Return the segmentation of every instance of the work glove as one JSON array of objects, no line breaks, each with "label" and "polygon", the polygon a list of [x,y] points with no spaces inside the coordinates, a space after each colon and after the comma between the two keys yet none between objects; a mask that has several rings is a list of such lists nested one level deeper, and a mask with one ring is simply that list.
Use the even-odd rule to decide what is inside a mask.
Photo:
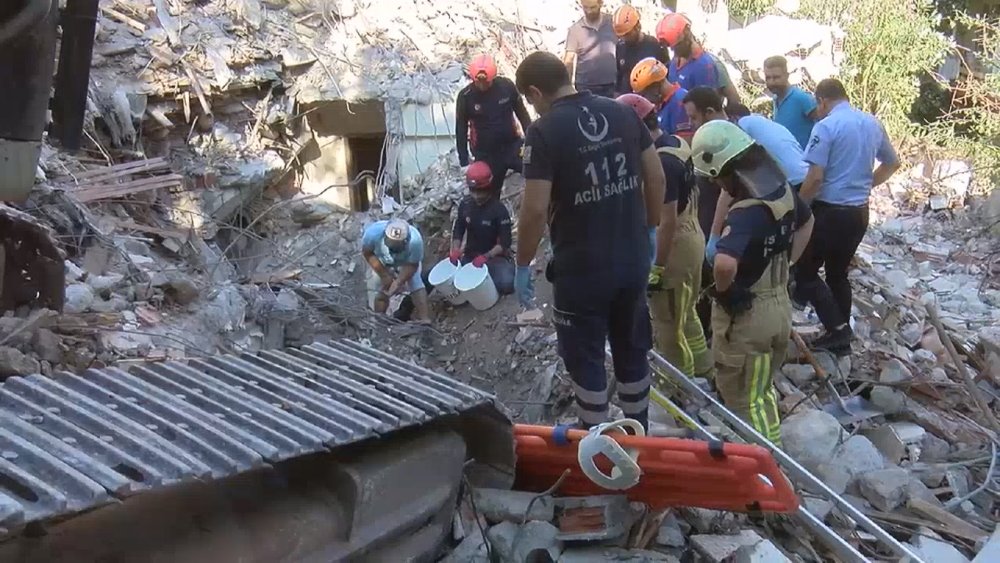
[{"label": "work glove", "polygon": [[530,307],[534,299],[534,287],[532,278],[532,274],[530,266],[518,266],[516,270],[515,279],[515,291],[522,306],[526,307]]},{"label": "work glove", "polygon": [[479,255],[473,259],[472,263],[476,268],[480,268],[486,265],[489,259],[486,255]]},{"label": "work glove", "polygon": [[461,254],[461,249],[452,249],[449,254],[449,258],[450,262],[454,265],[458,265],[460,260]]},{"label": "work glove", "polygon": [[656,227],[648,227],[648,234],[650,246],[650,260],[651,264],[655,259],[656,253]]},{"label": "work glove", "polygon": [[719,235],[712,234],[709,239],[706,245],[705,256],[707,260],[710,265],[714,264],[714,261],[717,254],[717,245],[720,239]]},{"label": "work glove", "polygon": [[648,277],[647,291],[659,291],[663,289],[663,279],[665,272],[665,268],[654,264],[651,267]]}]

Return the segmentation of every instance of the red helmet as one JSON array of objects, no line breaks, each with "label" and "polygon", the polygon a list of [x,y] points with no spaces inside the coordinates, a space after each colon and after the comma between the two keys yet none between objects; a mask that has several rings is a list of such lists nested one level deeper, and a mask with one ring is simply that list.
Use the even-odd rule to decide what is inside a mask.
[{"label": "red helmet", "polygon": [[487,189],[491,186],[493,179],[492,172],[489,165],[483,161],[477,161],[470,164],[466,172],[466,183],[470,190],[476,190]]},{"label": "red helmet", "polygon": [[479,54],[474,57],[468,65],[468,74],[474,80],[482,80],[486,82],[491,82],[497,77],[497,67],[493,58],[485,54]]},{"label": "red helmet", "polygon": [[663,17],[656,27],[656,35],[659,41],[663,42],[672,48],[676,46],[684,36],[684,32],[688,29],[691,23],[687,17],[681,14],[675,13],[670,13]]},{"label": "red helmet", "polygon": [[632,108],[640,119],[645,119],[655,108],[654,104],[645,98],[637,94],[632,93],[628,93],[620,96],[615,100]]}]

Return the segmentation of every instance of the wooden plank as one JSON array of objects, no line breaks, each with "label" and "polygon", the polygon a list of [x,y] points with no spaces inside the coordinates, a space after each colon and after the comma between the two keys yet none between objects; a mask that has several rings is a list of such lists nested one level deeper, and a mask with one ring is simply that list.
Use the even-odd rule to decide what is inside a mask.
[{"label": "wooden plank", "polygon": [[139,186],[154,183],[159,183],[164,181],[183,182],[183,176],[176,174],[167,174],[163,175],[153,176],[120,182],[96,184],[90,184],[69,190],[71,193],[103,191],[108,190],[112,191],[135,186]]},{"label": "wooden plank", "polygon": [[108,188],[100,190],[93,190],[85,189],[72,192],[72,195],[79,201],[83,203],[149,191],[157,189],[180,186],[180,180],[173,178],[151,178],[149,182],[138,182],[130,184],[124,184],[120,187],[114,189]]},{"label": "wooden plank", "polygon": [[112,222],[119,228],[157,235],[166,238],[175,238],[183,240],[187,239],[189,235],[189,231],[174,229],[167,229],[141,224],[131,221],[113,218]]},{"label": "wooden plank", "polygon": [[159,157],[151,159],[142,160],[125,163],[109,167],[94,168],[68,176],[63,176],[55,179],[52,183],[59,184],[76,184],[85,179],[90,180],[94,180],[100,178],[115,178],[130,174],[145,172],[150,172],[169,168],[169,164],[164,157]]},{"label": "wooden plank", "polygon": [[129,16],[110,7],[102,6],[101,11],[112,19],[116,20],[129,26],[141,33],[145,33],[147,27],[143,23]]},{"label": "wooden plank", "polygon": [[948,529],[949,534],[975,541],[987,538],[989,533],[971,524],[940,507],[920,498],[912,497],[907,503],[907,507],[921,514],[938,522]]}]

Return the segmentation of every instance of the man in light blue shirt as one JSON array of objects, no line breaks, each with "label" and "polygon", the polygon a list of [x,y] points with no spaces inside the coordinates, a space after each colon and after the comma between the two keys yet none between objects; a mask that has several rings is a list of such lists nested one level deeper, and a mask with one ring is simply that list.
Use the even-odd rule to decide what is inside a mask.
[{"label": "man in light blue shirt", "polygon": [[[835,353],[849,352],[853,335],[849,323],[852,305],[852,294],[848,276],[850,263],[868,227],[868,200],[872,188],[886,182],[900,167],[899,159],[882,125],[874,116],[850,106],[843,83],[835,79],[825,79],[817,87],[818,114],[821,118],[813,130],[805,155],[809,170],[800,192],[803,201],[812,203],[815,225],[812,237],[796,268],[796,301],[812,303],[827,332],[813,343],[814,347],[830,350]],[[826,270],[825,282],[817,275],[821,267]]]},{"label": "man in light blue shirt", "polygon": [[424,247],[421,235],[417,229],[401,219],[376,221],[365,229],[362,239],[362,253],[372,272],[368,281],[369,296],[374,310],[379,313],[386,313],[390,297],[403,292],[409,292],[418,321],[429,322],[429,311],[426,289],[421,275]]},{"label": "man in light blue shirt", "polygon": [[798,192],[806,177],[808,166],[804,159],[804,152],[791,132],[783,126],[761,115],[750,113],[749,109],[742,105],[737,104],[727,107],[726,113],[757,143],[764,147],[767,152],[776,160],[794,190]]},{"label": "man in light blue shirt", "polygon": [[798,142],[801,148],[805,149],[810,137],[816,117],[817,103],[811,95],[798,88],[789,84],[789,74],[787,68],[787,60],[781,56],[773,56],[764,61],[764,71],[766,86],[772,93],[774,121],[782,125],[789,130]]}]

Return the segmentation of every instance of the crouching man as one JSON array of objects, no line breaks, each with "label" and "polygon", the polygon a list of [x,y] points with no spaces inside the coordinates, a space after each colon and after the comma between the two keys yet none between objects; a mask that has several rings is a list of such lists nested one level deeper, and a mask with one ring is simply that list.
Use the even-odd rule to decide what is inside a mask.
[{"label": "crouching man", "polygon": [[389,299],[396,294],[408,293],[412,300],[416,318],[420,322],[429,322],[430,318],[426,289],[421,274],[424,247],[421,235],[417,229],[401,219],[377,221],[365,229],[362,241],[362,253],[371,270],[368,282],[368,291],[370,296],[374,294],[373,309],[379,313],[384,313],[388,310]]},{"label": "crouching man", "polygon": [[493,177],[489,165],[481,160],[470,165],[466,173],[466,180],[470,193],[460,204],[453,231],[450,259],[454,265],[472,263],[477,267],[486,266],[498,292],[503,295],[513,293],[515,268],[511,256],[512,235],[511,218],[507,209],[492,193]]}]

